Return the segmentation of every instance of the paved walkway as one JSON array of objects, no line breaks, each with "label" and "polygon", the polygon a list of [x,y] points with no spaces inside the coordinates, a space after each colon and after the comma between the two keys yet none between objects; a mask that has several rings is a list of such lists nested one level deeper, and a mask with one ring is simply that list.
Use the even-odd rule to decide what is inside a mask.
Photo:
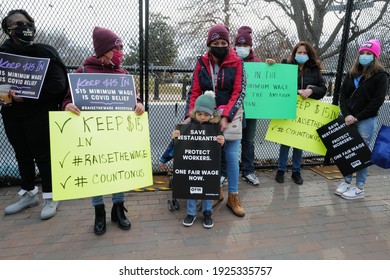
[{"label": "paved walkway", "polygon": [[[126,205],[133,228],[129,231],[122,231],[108,220],[107,231],[103,236],[95,236],[93,232],[94,210],[91,206],[89,198],[62,202],[56,216],[46,221],[40,221],[40,206],[28,209],[14,215],[0,217],[0,259],[36,260],[125,259],[167,259],[171,260],[208,259],[218,260],[229,259],[281,259],[310,260],[355,259],[390,260],[390,171],[375,167],[371,167],[366,186],[365,199],[353,201],[347,201],[335,195],[334,191],[341,180],[329,180],[308,169],[303,170],[304,185],[297,186],[288,178],[283,185],[274,181],[275,170],[257,170],[261,186],[255,187],[240,181],[240,196],[247,215],[243,218],[235,217],[225,205],[226,199],[213,213],[214,225],[213,229],[204,229],[200,217],[191,228],[184,228],[181,223],[185,215],[185,202],[180,200],[180,211],[170,212],[167,207],[167,201],[171,196],[171,191],[135,192],[128,193]],[[17,187],[0,187],[0,208],[3,209],[17,198]],[[111,199],[106,199],[107,213],[111,208]]]}]

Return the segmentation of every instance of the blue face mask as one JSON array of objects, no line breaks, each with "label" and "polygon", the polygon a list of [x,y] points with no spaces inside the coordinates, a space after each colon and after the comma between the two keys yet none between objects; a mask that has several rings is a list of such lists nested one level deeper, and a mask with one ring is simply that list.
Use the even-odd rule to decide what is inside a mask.
[{"label": "blue face mask", "polygon": [[297,54],[295,55],[295,59],[299,64],[303,64],[309,60],[309,59],[308,55],[303,55]]},{"label": "blue face mask", "polygon": [[374,56],[373,55],[361,54],[358,59],[359,63],[363,66],[367,66],[371,64],[374,59]]}]

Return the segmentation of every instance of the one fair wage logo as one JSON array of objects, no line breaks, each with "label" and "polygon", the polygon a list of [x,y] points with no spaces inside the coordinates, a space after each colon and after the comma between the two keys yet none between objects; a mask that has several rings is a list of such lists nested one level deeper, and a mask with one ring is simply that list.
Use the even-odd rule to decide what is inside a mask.
[{"label": "one fair wage logo", "polygon": [[203,192],[203,187],[191,187],[190,189],[190,193],[193,194],[202,194]]}]

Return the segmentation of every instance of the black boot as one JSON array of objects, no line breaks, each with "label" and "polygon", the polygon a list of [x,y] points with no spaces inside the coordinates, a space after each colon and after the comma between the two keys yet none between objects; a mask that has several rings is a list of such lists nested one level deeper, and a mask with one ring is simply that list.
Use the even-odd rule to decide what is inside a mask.
[{"label": "black boot", "polygon": [[106,217],[105,206],[106,205],[103,204],[95,206],[95,216],[94,233],[97,235],[101,235],[105,233],[106,231]]},{"label": "black boot", "polygon": [[284,183],[284,177],[285,171],[281,170],[277,170],[277,171],[275,179],[278,183]]},{"label": "black boot", "polygon": [[303,180],[301,176],[300,172],[292,172],[292,176],[291,176],[293,180],[296,184],[301,185],[303,184]]},{"label": "black boot", "polygon": [[124,230],[128,230],[131,228],[131,224],[130,222],[125,215],[124,211],[128,212],[126,211],[128,210],[124,207],[123,202],[119,202],[121,203],[114,203],[112,209],[111,214],[111,218],[112,222],[117,222],[119,228]]}]

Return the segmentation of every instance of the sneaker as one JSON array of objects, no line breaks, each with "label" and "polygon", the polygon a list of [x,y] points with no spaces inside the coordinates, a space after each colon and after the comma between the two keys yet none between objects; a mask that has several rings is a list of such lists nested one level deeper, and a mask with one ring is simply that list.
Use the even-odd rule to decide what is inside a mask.
[{"label": "sneaker", "polygon": [[341,183],[338,187],[335,192],[335,194],[341,196],[345,191],[346,193],[347,189],[351,187],[351,184],[346,182],[342,182],[344,183]]},{"label": "sneaker", "polygon": [[213,221],[211,217],[211,212],[204,212],[203,215],[203,226],[206,228],[212,228],[213,226]]},{"label": "sneaker", "polygon": [[349,189],[345,192],[341,194],[341,197],[348,200],[352,200],[357,199],[364,198],[364,189],[361,189],[355,186],[349,188],[347,188]]},{"label": "sneaker", "polygon": [[43,208],[41,212],[41,219],[44,220],[50,219],[52,217],[56,214],[56,211],[59,203],[58,201],[54,201],[51,199],[44,199],[44,203]]},{"label": "sneaker", "polygon": [[242,176],[242,180],[250,184],[255,186],[259,185],[259,181],[257,177],[256,178],[255,174],[251,173],[252,174],[248,174],[244,176]]},{"label": "sneaker", "polygon": [[277,170],[276,176],[275,179],[278,183],[284,183],[284,175],[285,171],[281,170]]},{"label": "sneaker", "polygon": [[303,180],[299,171],[297,172],[292,172],[292,176],[291,177],[293,180],[295,184],[301,185],[303,184]]},{"label": "sneaker", "polygon": [[39,202],[38,194],[33,195],[31,196],[28,191],[21,196],[17,202],[5,208],[5,214],[8,215],[14,214],[19,212],[27,208],[36,206],[40,203]]},{"label": "sneaker", "polygon": [[222,186],[227,182],[227,178],[225,176],[221,176],[220,179],[220,186]]},{"label": "sneaker", "polygon": [[187,215],[183,221],[183,225],[188,227],[192,226],[195,220],[196,220],[196,216],[195,215],[191,215],[187,214]]}]

